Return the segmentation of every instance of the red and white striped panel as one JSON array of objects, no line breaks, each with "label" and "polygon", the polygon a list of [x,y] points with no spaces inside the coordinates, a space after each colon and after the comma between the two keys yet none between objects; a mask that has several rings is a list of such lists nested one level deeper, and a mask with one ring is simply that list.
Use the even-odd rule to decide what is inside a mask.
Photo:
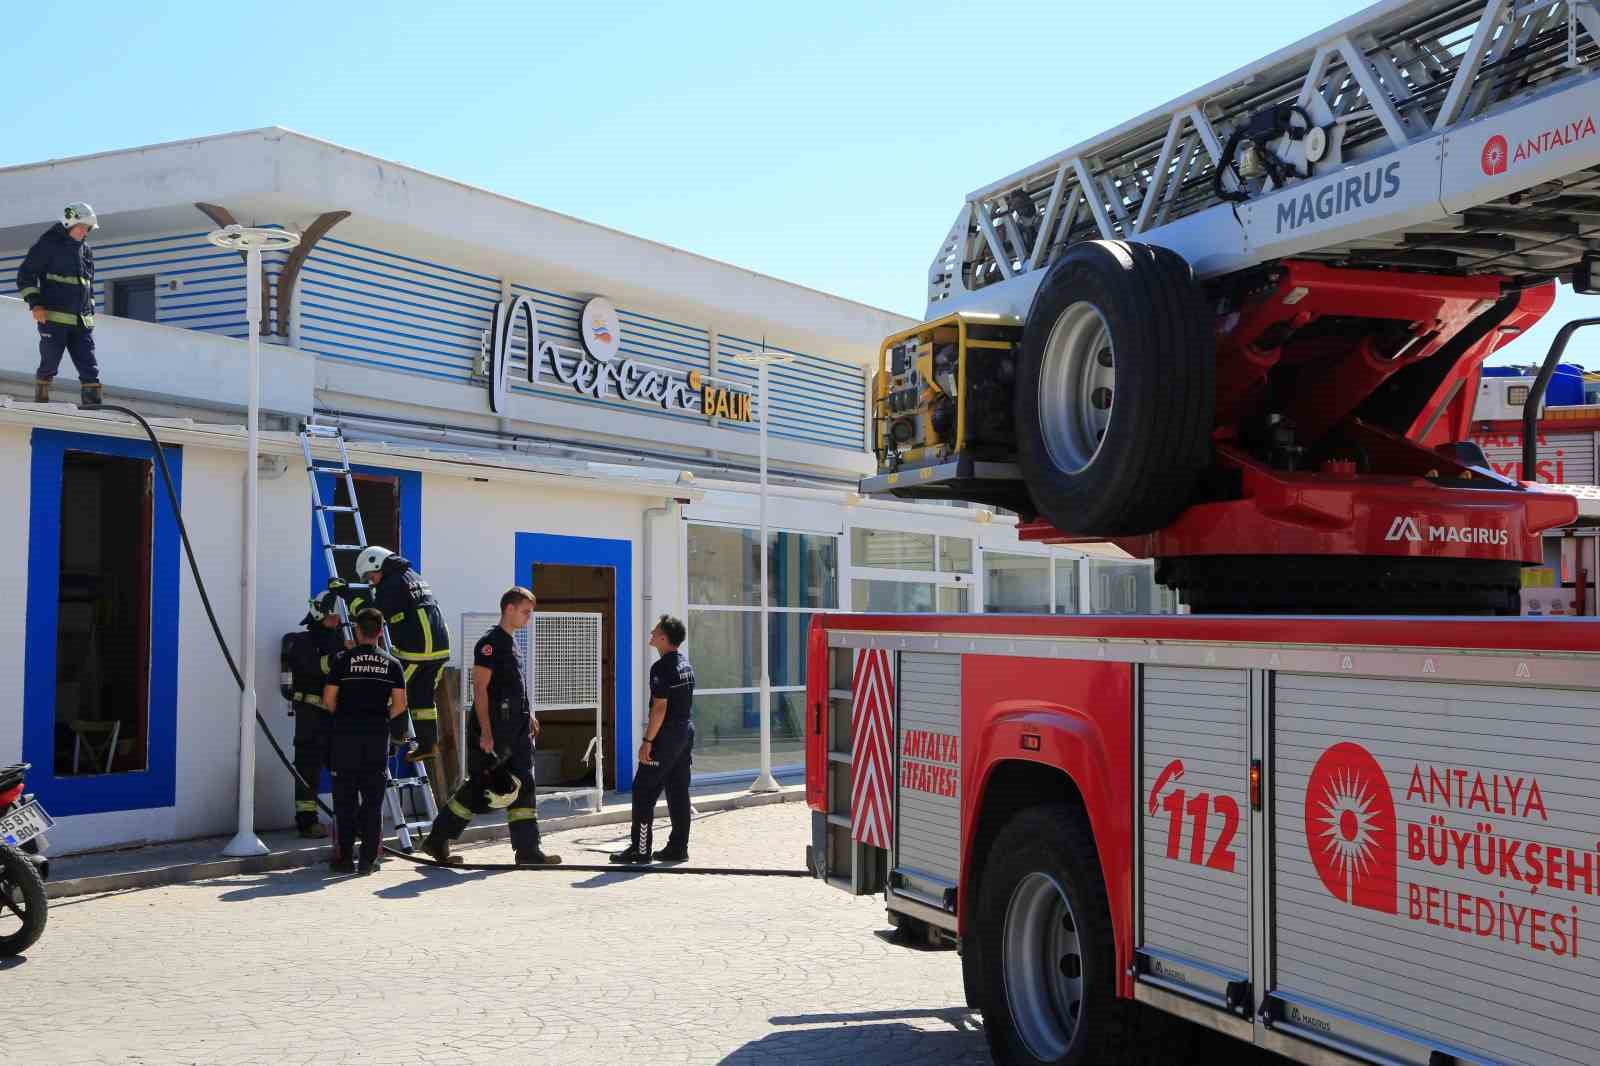
[{"label": "red and white striped panel", "polygon": [[889,850],[892,830],[892,709],[894,705],[894,682],[890,652],[880,649],[867,649],[858,653],[853,677],[852,734],[852,837],[858,842]]}]

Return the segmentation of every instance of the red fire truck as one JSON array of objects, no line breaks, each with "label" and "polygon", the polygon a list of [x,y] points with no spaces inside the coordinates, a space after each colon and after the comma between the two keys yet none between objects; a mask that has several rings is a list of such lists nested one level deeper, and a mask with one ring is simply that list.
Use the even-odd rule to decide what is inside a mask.
[{"label": "red fire truck", "polygon": [[[1580,501],[1501,472],[1471,437],[1482,362],[1549,311],[1556,282],[1600,293],[1600,15],[1593,2],[1386,0],[1224,79],[970,194],[930,268],[927,322],[885,340],[873,396],[878,471],[863,491],[999,505],[1022,513],[1025,535],[1046,541],[1109,540],[1155,566],[1193,613],[1171,617],[822,616],[809,643],[807,780],[813,873],[855,894],[881,893],[897,925],[959,944],[968,996],[1001,1063],[1122,1063],[1172,1014],[1302,1062],[1588,1064],[1600,1062],[1600,908],[1600,625],[1576,618],[1516,619],[1524,568],[1544,563],[1542,532],[1576,524]],[[1530,420],[1571,333],[1599,317],[1566,325],[1525,400]],[[1523,469],[1537,468],[1536,429],[1525,421]]]}]

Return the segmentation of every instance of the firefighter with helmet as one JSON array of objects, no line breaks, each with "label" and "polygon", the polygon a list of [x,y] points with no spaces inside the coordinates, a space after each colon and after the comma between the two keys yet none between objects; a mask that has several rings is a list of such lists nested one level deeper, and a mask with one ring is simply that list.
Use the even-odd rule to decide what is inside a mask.
[{"label": "firefighter with helmet", "polygon": [[49,403],[51,385],[64,353],[69,354],[79,377],[82,406],[95,407],[101,403],[101,387],[93,337],[94,317],[94,255],[85,238],[98,224],[94,209],[84,202],[67,204],[59,221],[37,239],[17,269],[16,284],[38,329],[40,360],[35,377],[35,403]]},{"label": "firefighter with helmet", "polygon": [[474,816],[504,806],[516,862],[520,865],[556,865],[561,857],[543,853],[538,823],[533,762],[534,742],[540,727],[531,709],[512,634],[526,626],[536,605],[532,591],[519,586],[507,590],[500,599],[501,620],[478,640],[474,650],[473,682],[474,700],[467,730],[468,776],[441,810],[422,846],[423,852],[444,863],[460,862],[450,852],[450,846]]},{"label": "firefighter with helmet", "polygon": [[[393,653],[402,663],[406,683],[408,707],[418,744],[406,757],[413,762],[435,756],[438,736],[438,715],[435,694],[441,671],[451,658],[451,635],[430,586],[411,565],[410,561],[386,548],[374,545],[364,548],[356,558],[355,569],[358,579],[370,585],[370,591],[357,592],[350,600],[351,613],[372,605],[384,616]],[[407,719],[403,716],[391,723],[391,737],[397,742],[404,740]]]},{"label": "firefighter with helmet", "polygon": [[324,838],[328,833],[317,817],[317,790],[323,768],[328,765],[328,748],[330,741],[330,720],[322,700],[322,692],[335,656],[346,648],[338,602],[341,582],[334,582],[326,592],[309,600],[308,612],[300,622],[304,629],[286,637],[286,662],[292,685],[284,694],[291,701],[294,718],[294,763],[298,776],[295,795],[295,821],[300,836],[304,838]]}]

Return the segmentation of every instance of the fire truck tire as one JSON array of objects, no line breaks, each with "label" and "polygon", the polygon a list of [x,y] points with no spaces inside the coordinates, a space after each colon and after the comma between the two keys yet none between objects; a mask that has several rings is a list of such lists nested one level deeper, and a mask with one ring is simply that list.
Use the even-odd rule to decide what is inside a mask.
[{"label": "fire truck tire", "polygon": [[33,864],[23,852],[10,846],[0,846],[0,895],[5,896],[0,901],[0,957],[16,956],[31,946],[42,936],[47,920],[47,897],[43,881]]},{"label": "fire truck tire", "polygon": [[1018,812],[1001,828],[988,854],[992,857],[982,874],[976,918],[985,1032],[995,1061],[1006,1066],[1084,1066],[1143,1062],[1155,1048],[1139,1053],[1148,1028],[1131,1025],[1138,1005],[1116,998],[1115,948],[1107,896],[1091,831],[1080,809],[1060,803],[1040,805]]},{"label": "fire truck tire", "polygon": [[1168,249],[1128,242],[1090,241],[1074,245],[1051,267],[1036,291],[1022,335],[1014,400],[1017,457],[1030,497],[1039,514],[1064,533],[1088,536],[1139,535],[1162,528],[1184,510],[1209,462],[1215,405],[1215,349],[1213,317],[1185,259]]}]

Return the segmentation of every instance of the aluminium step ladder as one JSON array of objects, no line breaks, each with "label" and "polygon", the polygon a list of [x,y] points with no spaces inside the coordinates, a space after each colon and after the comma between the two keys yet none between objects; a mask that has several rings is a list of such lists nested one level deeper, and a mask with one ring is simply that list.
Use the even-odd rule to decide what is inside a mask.
[{"label": "aluminium step ladder", "polygon": [[[300,434],[316,526],[330,579],[340,577],[336,555],[338,551],[359,551],[368,546],[345,439],[339,427],[306,423]],[[437,815],[437,807],[424,760],[410,763],[413,773],[409,778],[395,775],[390,759],[385,765],[385,806],[401,849],[412,852],[419,836],[426,834]],[[348,506],[324,502],[318,478],[321,473],[343,479]],[[353,520],[356,544],[336,543],[328,515],[349,514]],[[312,454],[312,441],[327,441],[337,443],[338,461],[318,461]],[[345,599],[340,596],[338,606],[345,641],[352,642],[354,635]],[[408,713],[406,738],[407,751],[415,748],[415,730]],[[357,580],[345,582],[349,590],[371,590],[369,584]],[[384,651],[393,654],[386,625],[381,641]]]}]

